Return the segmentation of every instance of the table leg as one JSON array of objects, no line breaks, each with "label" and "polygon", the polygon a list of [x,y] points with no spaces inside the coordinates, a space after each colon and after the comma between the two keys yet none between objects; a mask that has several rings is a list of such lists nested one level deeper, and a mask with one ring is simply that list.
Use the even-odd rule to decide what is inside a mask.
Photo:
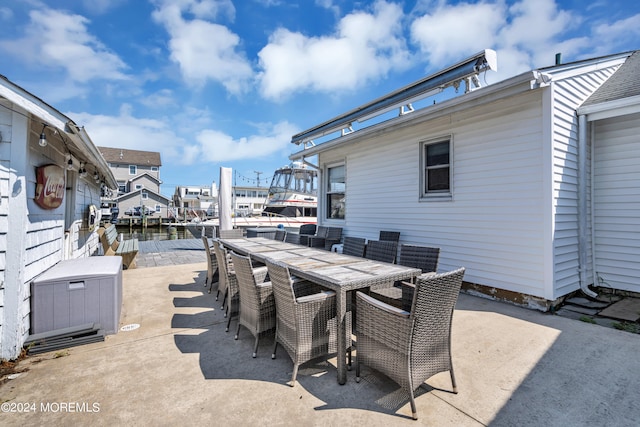
[{"label": "table leg", "polygon": [[346,382],[346,362],[345,358],[346,352],[346,329],[345,331],[346,324],[345,320],[346,310],[346,298],[347,296],[345,291],[342,290],[336,293],[336,310],[338,331],[337,344],[337,369],[338,383],[343,386]]}]

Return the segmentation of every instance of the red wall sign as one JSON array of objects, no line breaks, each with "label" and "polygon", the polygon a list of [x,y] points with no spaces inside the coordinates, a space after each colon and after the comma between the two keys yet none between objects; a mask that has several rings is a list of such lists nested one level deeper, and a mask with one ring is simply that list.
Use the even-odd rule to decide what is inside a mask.
[{"label": "red wall sign", "polygon": [[36,167],[36,178],[35,203],[44,209],[55,209],[61,205],[64,197],[65,189],[65,182],[64,169],[54,164]]}]

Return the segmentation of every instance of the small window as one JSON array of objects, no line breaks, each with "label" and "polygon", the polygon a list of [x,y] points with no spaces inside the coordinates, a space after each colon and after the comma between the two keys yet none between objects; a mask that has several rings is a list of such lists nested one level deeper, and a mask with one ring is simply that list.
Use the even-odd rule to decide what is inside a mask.
[{"label": "small window", "polygon": [[326,195],[327,201],[326,205],[327,207],[326,217],[329,219],[345,219],[345,192],[346,188],[345,175],[345,165],[336,166],[327,168],[327,191]]},{"label": "small window", "polygon": [[158,171],[158,167],[152,166],[151,169],[152,172],[156,172]]},{"label": "small window", "polygon": [[451,139],[428,142],[421,143],[421,165],[422,163],[421,178],[422,185],[421,192],[421,197],[451,197]]},{"label": "small window", "polygon": [[137,173],[137,166],[135,165],[130,165],[129,168],[129,175],[136,175]]},{"label": "small window", "polygon": [[135,186],[135,190],[139,190],[143,188],[143,185],[139,184],[136,184]]},{"label": "small window", "polygon": [[157,213],[161,212],[161,205],[157,204],[155,206],[155,212],[157,212]]},{"label": "small window", "polygon": [[142,192],[141,194],[141,198],[144,200],[148,199],[148,193],[146,192]]},{"label": "small window", "polygon": [[118,186],[119,193],[124,194],[126,193],[126,184],[124,183],[119,183]]}]

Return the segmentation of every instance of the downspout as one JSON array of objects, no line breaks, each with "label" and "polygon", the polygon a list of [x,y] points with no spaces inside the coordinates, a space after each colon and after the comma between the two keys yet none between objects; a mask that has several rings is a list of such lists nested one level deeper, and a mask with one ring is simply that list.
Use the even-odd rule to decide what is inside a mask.
[{"label": "downspout", "polygon": [[586,115],[579,115],[578,118],[578,241],[579,263],[579,280],[581,289],[588,297],[595,298],[599,295],[588,288],[586,279],[587,275],[587,246],[588,242],[587,217],[587,149],[588,137],[587,135],[588,123]]}]

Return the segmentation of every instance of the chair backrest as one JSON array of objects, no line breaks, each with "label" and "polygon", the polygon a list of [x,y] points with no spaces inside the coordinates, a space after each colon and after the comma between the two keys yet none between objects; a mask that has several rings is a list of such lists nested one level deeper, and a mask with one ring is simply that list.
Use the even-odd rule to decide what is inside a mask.
[{"label": "chair backrest", "polygon": [[283,229],[277,229],[274,236],[274,240],[280,241],[284,241],[286,237],[287,231]]},{"label": "chair backrest", "polygon": [[357,237],[345,236],[343,242],[343,254],[355,256],[364,257],[366,244],[366,239]]},{"label": "chair backrest", "polygon": [[276,308],[276,313],[279,333],[288,334],[292,334],[296,329],[296,300],[293,288],[293,283],[288,268],[283,264],[266,259],[265,262],[272,285]]},{"label": "chair backrest", "polygon": [[365,253],[365,258],[377,261],[392,263],[394,263],[396,258],[397,252],[398,242],[392,241],[368,240]]},{"label": "chair backrest", "polygon": [[343,227],[328,227],[326,235],[326,239],[331,240],[340,240],[342,236]]},{"label": "chair backrest", "polygon": [[207,261],[208,272],[207,275],[207,282],[212,279],[213,274],[214,262],[213,256],[215,259],[215,255],[216,254],[212,253],[208,238],[207,236],[203,234],[202,237],[203,244]]},{"label": "chair backrest", "polygon": [[219,272],[220,270],[220,284],[219,289],[223,290],[227,288],[229,281],[229,270],[227,260],[227,254],[226,249],[223,248],[219,241],[215,240],[213,242],[214,251],[216,256]]},{"label": "chair backrest", "polygon": [[225,230],[220,230],[219,232],[220,234],[220,238],[242,238],[244,235],[244,231],[241,227],[237,229]]},{"label": "chair backrest", "polygon": [[[417,280],[410,315],[413,320],[413,330],[411,334],[411,354],[416,354],[416,357],[429,358],[434,356],[433,352],[444,353],[438,350],[449,342],[452,318],[456,302],[460,291],[465,269],[463,268],[432,276],[420,276]],[[443,363],[449,363],[446,359]]]},{"label": "chair backrest", "polygon": [[240,298],[240,310],[242,313],[242,307],[245,306],[249,307],[253,310],[258,310],[260,305],[256,288],[256,280],[254,275],[251,261],[249,257],[239,255],[232,251],[230,253],[236,276]]},{"label": "chair backrest", "polygon": [[381,230],[379,233],[379,240],[384,241],[392,241],[399,242],[400,236],[400,232],[392,231],[385,231]]},{"label": "chair backrest", "polygon": [[436,272],[437,270],[439,260],[440,248],[402,244],[400,247],[399,264],[405,266],[417,268],[421,269],[423,273],[430,272]]},{"label": "chair backrest", "polygon": [[329,230],[329,227],[323,226],[318,226],[316,232],[315,236],[318,237],[322,238],[326,238],[328,234]]},{"label": "chair backrest", "polygon": [[299,244],[300,242],[300,235],[299,233],[291,232],[287,232],[284,241],[288,243]]},{"label": "chair backrest", "polygon": [[316,232],[316,228],[317,228],[316,224],[304,224],[300,226],[299,230],[299,234],[304,235],[314,235]]}]

